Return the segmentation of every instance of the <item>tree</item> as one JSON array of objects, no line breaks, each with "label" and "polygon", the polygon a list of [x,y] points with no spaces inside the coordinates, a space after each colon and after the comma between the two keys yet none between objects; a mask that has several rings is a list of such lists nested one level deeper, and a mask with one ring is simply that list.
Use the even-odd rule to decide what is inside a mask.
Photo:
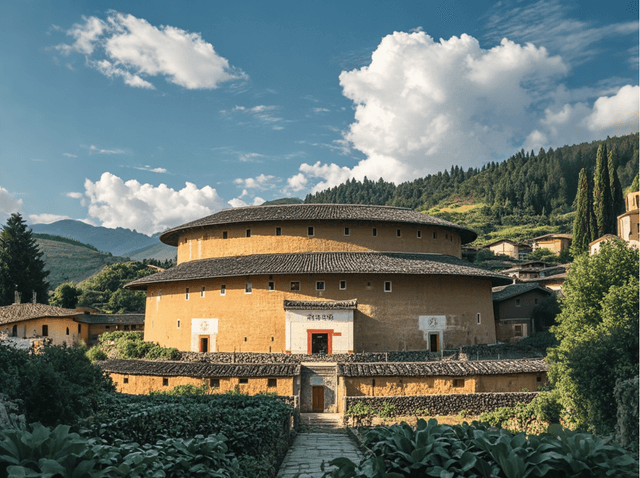
[{"label": "tree", "polygon": [[616,170],[617,162],[617,157],[616,150],[614,149],[609,152],[608,162],[608,166],[612,199],[612,204],[614,220],[619,215],[624,213],[625,211],[624,199],[621,184]]},{"label": "tree", "polygon": [[628,191],[630,192],[634,192],[639,191],[639,176],[637,173]]},{"label": "tree", "polygon": [[17,291],[20,295],[23,302],[29,302],[33,300],[33,294],[36,294],[37,302],[46,304],[48,300],[48,289],[49,285],[46,279],[49,273],[45,268],[45,264],[42,259],[43,253],[38,247],[32,233],[19,213],[13,213],[0,233],[0,305],[11,305],[14,301],[14,292]]},{"label": "tree", "polygon": [[591,204],[591,197],[589,189],[589,184],[587,171],[584,167],[579,174],[579,184],[576,199],[576,213],[573,226],[572,247],[574,256],[587,251],[588,246],[592,239],[591,224],[592,209]]},{"label": "tree", "polygon": [[597,226],[597,231],[596,238],[601,237],[606,234],[616,234],[616,229],[615,218],[613,212],[613,202],[611,192],[606,144],[602,143],[598,148],[596,160],[596,168],[594,176],[594,185],[593,200],[594,210]]},{"label": "tree", "polygon": [[50,304],[56,306],[64,308],[69,308],[73,309],[77,306],[78,300],[81,294],[80,290],[76,288],[72,282],[62,284],[56,288],[50,300]]},{"label": "tree", "polygon": [[558,389],[564,406],[572,411],[571,415],[576,425],[601,433],[611,433],[615,424],[615,400],[613,394],[616,382],[638,376],[638,311],[640,305],[638,299],[638,250],[627,247],[623,241],[613,240],[602,243],[599,254],[578,256],[573,263],[563,287],[566,298],[561,302],[561,312],[556,318],[557,325],[550,329],[560,342],[558,346],[549,350],[548,359],[551,364],[549,375],[550,381]]}]

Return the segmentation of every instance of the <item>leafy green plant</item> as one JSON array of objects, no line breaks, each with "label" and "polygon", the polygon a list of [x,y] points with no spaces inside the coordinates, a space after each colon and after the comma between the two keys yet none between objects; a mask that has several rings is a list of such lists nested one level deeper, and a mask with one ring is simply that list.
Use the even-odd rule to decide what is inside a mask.
[{"label": "leafy green plant", "polygon": [[461,410],[458,414],[464,418],[466,418],[469,413],[469,410],[465,409]]},{"label": "leafy green plant", "polygon": [[151,395],[173,395],[177,396],[192,395],[203,395],[207,393],[207,387],[205,382],[200,386],[193,385],[189,384],[183,385],[179,385],[175,387],[171,390],[162,391],[155,391],[151,392]]}]

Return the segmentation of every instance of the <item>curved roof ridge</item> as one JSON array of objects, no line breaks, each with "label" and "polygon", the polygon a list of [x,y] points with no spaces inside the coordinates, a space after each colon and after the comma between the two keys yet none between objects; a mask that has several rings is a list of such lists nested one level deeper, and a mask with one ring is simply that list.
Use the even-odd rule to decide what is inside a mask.
[{"label": "curved roof ridge", "polygon": [[443,227],[458,231],[461,235],[462,245],[476,240],[477,235],[473,230],[442,219],[431,216],[412,209],[392,206],[387,206],[356,204],[344,204],[314,203],[312,204],[294,204],[259,206],[246,206],[238,208],[227,208],[205,217],[167,230],[160,235],[160,240],[164,243],[170,245],[177,245],[179,235],[190,230],[211,226],[230,224],[282,221],[367,221],[411,224]]}]

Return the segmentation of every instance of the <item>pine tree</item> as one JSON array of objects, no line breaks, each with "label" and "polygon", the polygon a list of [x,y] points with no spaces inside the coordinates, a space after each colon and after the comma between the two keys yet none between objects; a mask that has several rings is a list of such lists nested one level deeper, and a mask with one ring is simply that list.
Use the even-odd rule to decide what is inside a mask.
[{"label": "pine tree", "polygon": [[576,214],[573,226],[572,252],[574,257],[587,250],[588,246],[592,239],[591,226],[591,218],[592,214],[591,207],[591,198],[587,171],[583,167],[579,174],[579,184],[575,202],[576,208]]},{"label": "pine tree", "polygon": [[609,152],[608,159],[608,166],[610,181],[612,199],[613,213],[614,218],[617,218],[617,216],[624,213],[625,209],[622,188],[617,172],[617,155],[615,149],[614,149]]},{"label": "pine tree", "polygon": [[606,144],[602,143],[598,148],[596,160],[596,168],[594,176],[594,187],[593,198],[594,210],[597,226],[596,238],[609,233],[616,234],[615,219],[613,212],[613,204],[610,184]]},{"label": "pine tree", "polygon": [[20,294],[22,302],[31,302],[35,293],[37,302],[46,304],[48,300],[48,289],[49,285],[46,279],[49,273],[45,268],[45,264],[42,259],[43,253],[38,247],[32,233],[31,229],[27,228],[26,223],[20,214],[13,213],[0,233],[0,305],[11,305],[14,301],[14,294],[16,290]]}]

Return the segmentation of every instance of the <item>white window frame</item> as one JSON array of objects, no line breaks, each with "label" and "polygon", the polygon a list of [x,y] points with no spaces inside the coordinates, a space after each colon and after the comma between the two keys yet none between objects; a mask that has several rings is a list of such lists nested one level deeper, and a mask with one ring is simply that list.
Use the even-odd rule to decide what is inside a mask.
[{"label": "white window frame", "polygon": [[252,294],[252,283],[245,283],[245,294]]},{"label": "white window frame", "polygon": [[316,281],[316,290],[319,291],[324,291],[325,289],[325,281]]},{"label": "white window frame", "polygon": [[417,238],[420,239],[422,238],[422,234],[421,230],[417,230]]},{"label": "white window frame", "polygon": [[190,289],[191,288],[187,287],[185,289],[185,300],[188,301],[189,299],[190,293]]},{"label": "white window frame", "polygon": [[481,323],[481,313],[477,313],[477,325],[480,325]]},{"label": "white window frame", "polygon": [[181,327],[181,320],[179,319],[177,319],[177,329],[180,329]]},{"label": "white window frame", "polygon": [[[383,287],[384,292],[392,292],[392,281],[385,281]],[[388,285],[388,290],[387,287],[387,283]]]},{"label": "white window frame", "polygon": [[203,298],[205,297],[205,292],[206,288],[205,286],[201,286],[200,297]]},{"label": "white window frame", "polygon": [[[347,288],[347,281],[345,280],[340,280],[339,283],[339,290],[346,290]],[[343,288],[343,284],[344,282],[344,286]]]},{"label": "white window frame", "polygon": [[225,284],[221,284],[220,290],[220,294],[221,296],[225,296],[226,294],[226,286]]}]

